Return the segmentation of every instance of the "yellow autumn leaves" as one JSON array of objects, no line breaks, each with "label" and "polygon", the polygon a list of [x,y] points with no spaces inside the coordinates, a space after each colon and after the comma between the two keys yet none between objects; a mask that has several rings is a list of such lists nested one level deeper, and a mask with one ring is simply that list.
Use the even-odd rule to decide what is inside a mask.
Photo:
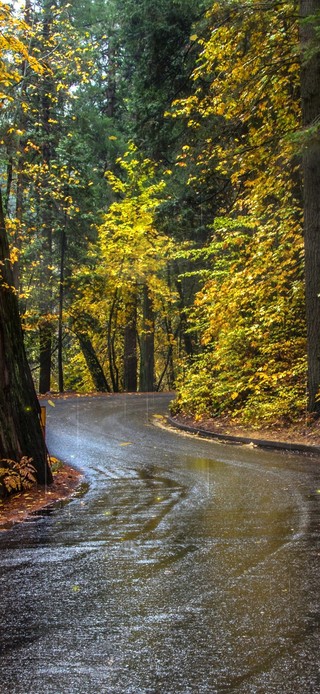
[{"label": "yellow autumn leaves", "polygon": [[211,246],[211,276],[196,297],[191,319],[194,329],[200,331],[203,348],[179,384],[181,406],[189,411],[212,414],[226,410],[248,420],[289,416],[303,406],[305,391],[305,330],[303,284],[303,254],[300,188],[296,140],[293,136],[300,126],[299,78],[299,28],[296,2],[285,2],[278,5],[251,0],[246,3],[215,3],[207,14],[208,30],[206,39],[199,39],[201,53],[194,75],[195,93],[190,97],[176,103],[176,115],[188,118],[189,128],[202,128],[204,145],[196,163],[200,177],[211,169],[216,171],[230,188],[229,203],[214,222]]}]

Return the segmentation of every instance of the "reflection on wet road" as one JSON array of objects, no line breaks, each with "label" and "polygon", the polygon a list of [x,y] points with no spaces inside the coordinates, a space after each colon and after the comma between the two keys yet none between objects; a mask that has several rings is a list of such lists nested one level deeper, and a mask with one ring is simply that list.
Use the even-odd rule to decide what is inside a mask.
[{"label": "reflection on wet road", "polygon": [[166,411],[170,396],[164,395],[127,395],[59,400],[48,413],[48,444],[52,453],[84,469],[89,486],[87,493],[45,515],[39,516],[0,535],[1,628],[0,651],[2,689],[9,694],[209,694],[231,692],[242,694],[315,694],[320,692],[319,628],[320,624],[320,513],[320,461],[297,455],[254,450],[247,446],[229,446],[178,434],[153,425],[150,418]]}]

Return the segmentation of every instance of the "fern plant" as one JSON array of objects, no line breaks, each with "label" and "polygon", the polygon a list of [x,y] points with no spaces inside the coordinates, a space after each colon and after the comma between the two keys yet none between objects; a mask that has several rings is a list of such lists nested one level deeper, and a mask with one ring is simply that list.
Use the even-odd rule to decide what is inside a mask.
[{"label": "fern plant", "polygon": [[5,497],[11,494],[16,493],[30,489],[36,482],[36,471],[31,458],[24,456],[19,462],[8,459],[4,459],[0,460],[0,497]]}]

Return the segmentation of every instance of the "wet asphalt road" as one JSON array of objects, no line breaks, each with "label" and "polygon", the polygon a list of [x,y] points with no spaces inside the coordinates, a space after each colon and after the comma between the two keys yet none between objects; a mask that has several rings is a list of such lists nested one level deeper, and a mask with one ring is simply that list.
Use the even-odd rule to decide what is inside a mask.
[{"label": "wet asphalt road", "polygon": [[152,415],[165,413],[170,396],[121,395],[56,401],[56,408],[48,408],[48,443],[51,453],[84,469],[89,489],[67,504],[56,507],[49,515],[38,515],[0,535],[0,582],[1,666],[0,693],[13,694],[205,694],[231,692],[242,694],[307,694],[320,692],[320,514],[320,461],[303,456],[214,443],[165,430],[151,423]]}]

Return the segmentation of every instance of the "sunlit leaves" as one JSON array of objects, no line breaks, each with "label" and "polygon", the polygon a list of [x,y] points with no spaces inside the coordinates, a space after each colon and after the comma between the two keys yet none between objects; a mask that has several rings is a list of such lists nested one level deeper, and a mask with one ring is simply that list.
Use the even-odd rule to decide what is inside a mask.
[{"label": "sunlit leaves", "polygon": [[108,274],[114,286],[128,287],[145,282],[156,291],[166,292],[165,285],[161,278],[161,270],[165,267],[173,252],[173,241],[159,232],[156,225],[156,212],[161,202],[165,184],[164,180],[157,180],[154,164],[149,160],[141,160],[135,148],[132,144],[125,157],[119,162],[125,174],[123,180],[108,172],[107,177],[114,193],[119,195],[120,199],[113,202],[110,206],[103,223],[99,229],[99,233],[102,255],[105,260]]},{"label": "sunlit leaves", "polygon": [[[175,248],[173,241],[160,230],[157,215],[164,198],[166,183],[161,177],[155,164],[149,159],[143,158],[135,146],[131,144],[126,153],[117,163],[121,171],[120,177],[108,170],[106,177],[110,187],[113,199],[98,228],[98,242],[92,245],[89,262],[75,274],[74,281],[77,296],[71,310],[74,320],[79,322],[76,316],[83,315],[82,324],[91,337],[106,370],[113,369],[113,378],[117,388],[121,387],[124,334],[128,321],[134,320],[139,339],[148,331],[155,333],[156,354],[160,364],[155,364],[161,375],[169,349],[174,349],[175,340],[170,323],[175,321],[177,296],[170,281],[170,264],[174,256]],[[145,289],[150,299],[155,319],[149,322],[143,319],[143,297]]]},{"label": "sunlit leaves", "polygon": [[0,36],[0,105],[4,105],[9,101],[13,101],[14,97],[13,87],[21,81],[21,64],[25,61],[40,75],[43,71],[43,67],[35,57],[30,54],[25,39],[26,35],[30,38],[31,33],[30,28],[26,23],[16,18],[13,13],[9,5],[0,2],[0,27],[1,31]]},{"label": "sunlit leaves", "polygon": [[[244,5],[237,2],[214,4],[207,14],[208,38],[199,40],[202,50],[194,76],[196,92],[192,97],[176,103],[176,116],[188,118],[190,130],[196,126],[203,129],[204,147],[198,156],[197,165],[200,177],[212,168],[231,184],[231,194],[221,218],[216,220],[208,253],[212,268],[207,281],[196,297],[194,308],[190,315],[192,328],[201,334],[202,351],[179,384],[182,407],[195,412],[212,414],[228,410],[245,419],[273,418],[292,415],[303,406],[305,391],[305,333],[303,279],[303,247],[301,229],[301,206],[298,168],[295,159],[298,150],[294,135],[300,124],[298,34],[298,15],[296,2],[262,4],[254,0]],[[216,127],[210,131],[204,127],[206,122]]]},{"label": "sunlit leaves", "polygon": [[210,248],[213,267],[210,278],[196,297],[194,308],[190,315],[191,324],[201,333],[202,351],[179,384],[181,402],[185,409],[202,413],[232,412],[236,415],[251,421],[292,415],[302,407],[305,393],[305,336],[304,303],[301,260],[299,256],[301,241],[290,229],[276,240],[262,229],[246,223],[246,218],[230,221],[224,219],[216,221],[215,232]]}]

